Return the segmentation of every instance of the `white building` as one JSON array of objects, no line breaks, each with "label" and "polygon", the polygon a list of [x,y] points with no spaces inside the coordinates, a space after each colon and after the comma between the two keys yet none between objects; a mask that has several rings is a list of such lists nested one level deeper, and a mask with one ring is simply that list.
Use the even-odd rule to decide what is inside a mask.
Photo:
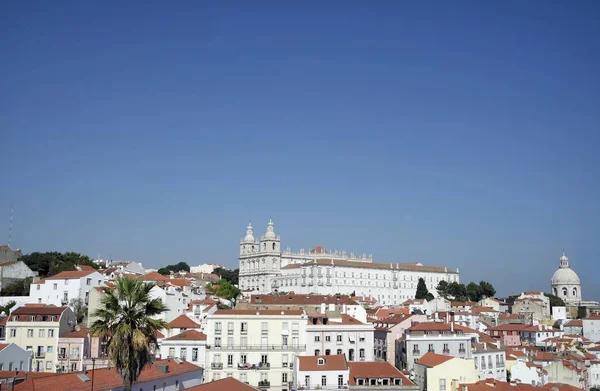
[{"label": "white building", "polygon": [[194,364],[204,368],[205,366],[206,345],[207,337],[206,335],[196,330],[187,330],[168,338],[162,339],[160,346],[160,354],[162,358],[176,358],[194,363]]},{"label": "white building", "polygon": [[380,304],[398,304],[415,296],[416,288],[419,278],[424,278],[430,292],[436,294],[435,288],[440,281],[444,280],[450,282],[459,281],[459,274],[444,267],[424,266],[419,263],[404,264],[392,263],[372,263],[372,256],[348,254],[342,251],[329,251],[319,246],[307,252],[302,251],[293,254],[290,250],[282,251],[280,247],[280,237],[275,234],[273,221],[269,221],[265,235],[258,241],[254,238],[252,225],[248,225],[246,235],[240,242],[239,268],[240,272],[240,289],[266,293],[274,291],[292,291],[296,293],[336,294],[353,294],[360,296],[374,297]]},{"label": "white building", "polygon": [[515,381],[518,380],[522,383],[538,386],[548,383],[548,379],[547,372],[543,369],[542,365],[531,362],[518,359],[516,363],[511,368],[511,380]]},{"label": "white building", "polygon": [[34,303],[53,305],[58,307],[67,305],[71,306],[73,299],[79,298],[87,305],[89,301],[90,290],[95,288],[104,286],[104,276],[95,270],[86,270],[77,271],[65,271],[36,282],[30,285],[30,295]]},{"label": "white building", "polygon": [[201,325],[201,329],[204,329],[206,325],[206,320],[207,316],[213,314],[217,309],[217,302],[211,299],[204,299],[202,300],[193,300],[189,303],[188,307],[188,311],[186,315],[197,323]]},{"label": "white building", "polygon": [[337,389],[348,388],[349,374],[349,368],[344,355],[328,355],[326,356],[301,356],[297,357],[297,364],[294,370],[295,387],[299,389],[308,390]]},{"label": "white building", "polygon": [[190,267],[190,273],[204,273],[209,274],[213,273],[214,270],[218,268],[226,269],[223,265],[213,264],[202,264],[202,265]]},{"label": "white building", "polygon": [[187,313],[189,301],[188,295],[182,292],[183,291],[172,286],[162,286],[164,287],[154,286],[150,292],[151,299],[158,298],[168,307],[168,311],[164,312],[161,316],[165,321],[169,322],[178,317]]},{"label": "white building", "polygon": [[208,336],[206,360],[206,380],[211,381],[227,377],[233,377],[252,386],[264,389],[280,390],[287,387],[292,380],[293,366],[296,355],[306,352],[306,335],[307,317],[302,310],[219,310],[208,317],[206,332]]},{"label": "white building", "polygon": [[31,371],[33,353],[31,350],[27,350],[13,343],[8,344],[0,344],[0,371]]},{"label": "white building", "polygon": [[483,380],[491,378],[502,381],[507,381],[506,364],[506,353],[505,348],[501,347],[499,343],[497,344],[483,342],[473,344],[473,356],[475,367],[479,374],[479,379]]},{"label": "white building", "polygon": [[593,341],[600,341],[600,316],[596,315],[595,316],[591,316],[587,318],[582,319],[582,324],[583,336]]},{"label": "white building", "polygon": [[569,265],[569,258],[563,253],[560,259],[560,265],[558,270],[554,274],[551,280],[551,286],[553,294],[564,300],[568,304],[576,304],[582,301],[581,283],[579,278],[575,271],[572,270]]},{"label": "white building", "polygon": [[58,355],[59,337],[73,331],[76,323],[76,315],[67,307],[57,307],[50,305],[43,305],[33,304],[17,308],[10,315],[6,323],[7,337],[7,343],[14,343],[23,349],[34,352],[32,370],[39,372],[56,372],[59,367]]},{"label": "white building", "polygon": [[306,327],[306,331],[307,335],[306,340],[307,349],[305,354],[318,356],[323,355],[327,356],[334,355],[344,355],[347,361],[372,361],[374,349],[374,328],[373,324],[363,323],[348,315],[334,315],[330,316],[318,314],[309,314],[308,323]]}]

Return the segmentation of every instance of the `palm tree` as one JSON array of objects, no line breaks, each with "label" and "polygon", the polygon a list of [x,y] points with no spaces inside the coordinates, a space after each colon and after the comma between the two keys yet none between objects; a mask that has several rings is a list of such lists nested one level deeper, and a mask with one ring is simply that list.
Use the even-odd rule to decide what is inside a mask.
[{"label": "palm tree", "polygon": [[100,308],[92,315],[97,318],[90,327],[90,331],[96,336],[107,339],[108,356],[123,379],[124,391],[130,391],[141,371],[151,360],[152,350],[157,343],[156,338],[156,332],[169,327],[166,322],[155,318],[168,309],[160,299],[152,299],[149,294],[154,285],[141,280],[123,277],[118,277],[115,281],[115,290],[104,288],[104,295],[101,300]]}]

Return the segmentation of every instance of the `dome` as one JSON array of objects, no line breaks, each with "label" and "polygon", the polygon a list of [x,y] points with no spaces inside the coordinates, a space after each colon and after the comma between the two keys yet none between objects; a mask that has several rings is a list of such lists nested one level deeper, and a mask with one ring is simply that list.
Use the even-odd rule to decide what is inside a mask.
[{"label": "dome", "polygon": [[554,274],[551,281],[552,285],[580,285],[580,279],[576,273],[576,272],[569,268],[559,268]]},{"label": "dome", "polygon": [[264,234],[264,239],[276,239],[276,235],[274,231],[274,225],[271,219],[270,219],[268,224],[267,227],[267,231],[265,235]]},{"label": "dome", "polygon": [[254,242],[255,240],[254,236],[253,235],[253,229],[251,223],[249,223],[247,227],[247,233],[244,239],[244,241],[249,242]]}]

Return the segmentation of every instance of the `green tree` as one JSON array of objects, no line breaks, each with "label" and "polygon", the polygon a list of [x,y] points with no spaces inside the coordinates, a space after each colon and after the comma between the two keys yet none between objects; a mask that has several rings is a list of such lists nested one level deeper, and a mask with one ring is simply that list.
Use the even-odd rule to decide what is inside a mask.
[{"label": "green tree", "polygon": [[0,291],[0,296],[29,296],[30,289],[29,288],[32,282],[33,278],[32,277],[28,277],[19,281],[15,281],[6,285],[7,286],[3,287],[1,293]]},{"label": "green tree", "polygon": [[226,269],[222,268],[215,268],[213,272],[213,273],[237,286],[239,282],[239,269],[231,270]]},{"label": "green tree", "polygon": [[459,301],[466,301],[468,298],[467,291],[465,285],[457,282],[451,282],[448,286],[448,296],[450,296]]},{"label": "green tree", "polygon": [[158,271],[157,272],[162,275],[170,275],[171,273],[171,271],[165,267],[158,269]]},{"label": "green tree", "polygon": [[160,330],[168,327],[167,322],[154,318],[168,310],[160,299],[150,297],[150,291],[155,284],[120,276],[115,281],[115,290],[104,288],[104,294],[98,309],[93,315],[96,319],[90,327],[90,331],[96,336],[107,339],[107,346],[109,358],[123,379],[124,391],[131,391],[134,383],[138,378],[143,368],[151,362],[152,351],[157,344],[156,333]]},{"label": "green tree", "polygon": [[559,297],[552,294],[546,293],[544,293],[545,296],[549,298],[550,304],[551,309],[556,306],[561,307],[566,305],[564,301]]},{"label": "green tree", "polygon": [[488,298],[494,297],[495,293],[496,295],[496,291],[494,288],[492,284],[486,281],[481,281],[479,284],[481,291],[483,297]]},{"label": "green tree", "polygon": [[11,300],[3,306],[0,306],[0,314],[4,313],[5,314],[7,315],[10,314],[10,310],[16,305],[16,302]]},{"label": "green tree", "polygon": [[427,287],[424,279],[423,278],[419,278],[416,291],[415,299],[427,299],[430,294]]},{"label": "green tree", "polygon": [[85,318],[87,315],[87,307],[81,298],[72,298],[70,302],[70,306],[74,309],[74,312],[77,318],[77,323],[82,323]]},{"label": "green tree", "polygon": [[470,282],[466,287],[467,295],[469,300],[475,302],[479,302],[482,298],[483,294],[482,292],[482,288],[477,284],[473,282]]},{"label": "green tree", "polygon": [[227,280],[222,279],[218,283],[212,284],[207,285],[207,289],[218,296],[235,302],[236,298],[240,295],[241,291]]},{"label": "green tree", "polygon": [[43,252],[45,253],[35,252],[30,254],[19,257],[19,260],[24,262],[32,271],[37,271],[40,277],[45,277],[53,275],[63,271],[76,270],[75,265],[85,265],[97,269],[98,265],[93,262],[90,257],[74,252],[58,253],[60,252]]},{"label": "green tree", "polygon": [[447,298],[448,294],[448,282],[444,280],[443,280],[439,282],[436,288],[436,290],[439,296],[446,298]]}]

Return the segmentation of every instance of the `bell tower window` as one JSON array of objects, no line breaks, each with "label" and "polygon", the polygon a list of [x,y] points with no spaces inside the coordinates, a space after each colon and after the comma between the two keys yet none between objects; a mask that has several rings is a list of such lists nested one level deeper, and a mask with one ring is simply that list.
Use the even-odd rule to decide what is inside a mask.
[{"label": "bell tower window", "polygon": [[274,242],[272,245],[272,249],[275,250],[276,249],[276,245]]},{"label": "bell tower window", "polygon": [[563,288],[562,291],[564,297],[567,297],[568,296],[568,292],[567,288]]}]

